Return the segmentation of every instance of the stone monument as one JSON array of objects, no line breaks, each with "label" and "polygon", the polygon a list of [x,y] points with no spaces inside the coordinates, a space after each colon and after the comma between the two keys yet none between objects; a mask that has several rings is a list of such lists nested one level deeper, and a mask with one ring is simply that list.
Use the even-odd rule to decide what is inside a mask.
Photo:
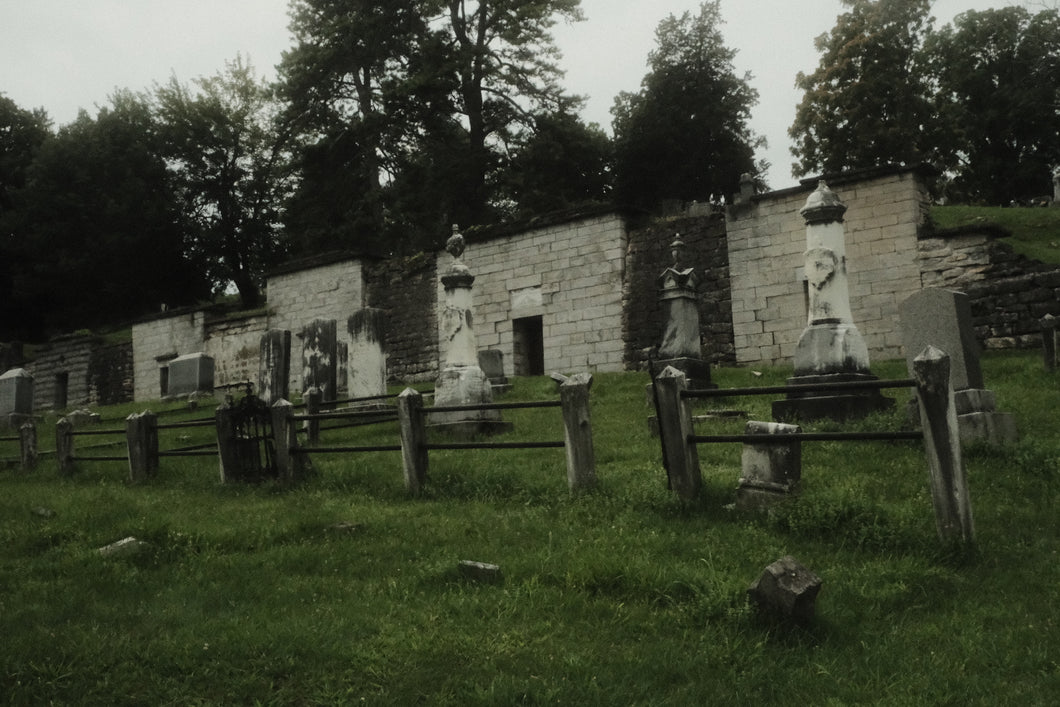
[{"label": "stone monument", "polygon": [[[878,380],[869,370],[868,349],[852,318],[850,306],[843,216],[847,207],[822,179],[800,212],[806,223],[807,248],[804,254],[805,273],[809,288],[808,324],[799,339],[794,358],[794,376],[787,381],[788,385],[873,381]],[[853,419],[893,406],[893,401],[876,390],[855,390],[831,394],[791,391],[786,400],[773,402],[774,420]]]},{"label": "stone monument", "polygon": [[14,368],[0,375],[0,426],[5,425],[15,428],[28,420],[32,413],[34,393],[34,378],[29,372],[22,368]]},{"label": "stone monument", "polygon": [[699,278],[694,268],[681,266],[684,244],[676,233],[671,245],[672,265],[666,268],[657,279],[660,300],[666,310],[666,321],[661,343],[658,350],[659,359],[655,363],[656,370],[662,370],[669,365],[685,373],[689,389],[717,388],[711,381],[709,363],[703,360],[701,352],[699,312],[696,293]]},{"label": "stone monument", "polygon": [[385,349],[384,350],[386,312],[377,308],[363,308],[347,319],[347,331],[349,336],[347,374],[347,388],[349,396],[353,398],[372,397],[386,394],[387,371]]},{"label": "stone monument", "polygon": [[266,403],[270,404],[280,399],[289,400],[289,387],[291,344],[291,331],[273,329],[265,332],[260,338],[259,371],[257,396]]},{"label": "stone monument", "polygon": [[214,359],[204,353],[199,352],[176,357],[168,363],[168,382],[167,397],[191,395],[198,393],[212,394],[214,387]]},{"label": "stone monument", "polygon": [[902,336],[908,372],[913,375],[915,357],[930,345],[946,353],[950,360],[950,383],[953,389],[961,441],[980,440],[996,443],[1016,441],[1017,433],[1014,417],[1008,413],[997,412],[994,391],[985,389],[980,364],[980,354],[972,323],[971,305],[968,295],[958,291],[930,288],[926,288],[906,299],[899,307]]},{"label": "stone monument", "polygon": [[[444,300],[441,315],[439,348],[442,353],[441,370],[435,386],[434,404],[438,407],[490,404],[493,399],[490,381],[479,366],[472,307],[472,286],[475,278],[462,260],[466,242],[455,224],[452,233],[446,244],[446,249],[454,259],[440,279],[444,288]],[[462,436],[471,436],[477,434],[495,434],[510,429],[511,425],[502,421],[498,410],[474,410],[437,413],[430,416],[430,427]]]},{"label": "stone monument", "polygon": [[301,332],[302,344],[302,389],[303,394],[311,388],[320,389],[323,401],[331,401],[336,399],[337,383],[338,354],[337,349],[337,327],[336,320],[314,319]]}]

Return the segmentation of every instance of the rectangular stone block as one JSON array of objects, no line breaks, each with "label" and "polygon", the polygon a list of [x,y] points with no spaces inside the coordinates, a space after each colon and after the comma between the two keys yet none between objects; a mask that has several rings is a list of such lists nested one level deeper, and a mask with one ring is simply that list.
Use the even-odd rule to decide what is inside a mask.
[{"label": "rectangular stone block", "polygon": [[319,388],[322,392],[324,401],[336,400],[337,362],[337,330],[336,321],[318,319],[313,321],[302,330],[302,393],[312,387]]},{"label": "rectangular stone block", "polygon": [[287,330],[269,330],[261,337],[260,346],[258,396],[269,405],[279,399],[289,400],[290,357],[291,353],[291,332]]},{"label": "rectangular stone block", "polygon": [[189,395],[200,392],[212,393],[214,386],[214,359],[200,352],[177,357],[170,361],[168,365],[168,395],[173,396]]},{"label": "rectangular stone block", "polygon": [[954,390],[984,387],[980,364],[979,346],[975,338],[969,298],[966,294],[957,291],[926,288],[906,299],[899,307],[901,326],[907,366],[911,376],[913,372],[913,361],[929,344],[950,355],[950,381]]},{"label": "rectangular stone block", "polygon": [[22,368],[14,368],[0,375],[0,417],[6,418],[10,414],[23,415],[33,414],[34,378],[29,372]]}]

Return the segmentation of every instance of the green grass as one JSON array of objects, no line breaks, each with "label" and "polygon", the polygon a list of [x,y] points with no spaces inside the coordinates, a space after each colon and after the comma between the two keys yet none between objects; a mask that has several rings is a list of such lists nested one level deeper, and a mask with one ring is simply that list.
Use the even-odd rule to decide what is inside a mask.
[{"label": "green grass", "polygon": [[[1060,376],[1043,374],[1037,353],[988,354],[983,370],[1003,409],[1016,413],[1023,441],[1004,450],[975,446],[965,453],[979,540],[975,553],[948,552],[936,539],[923,452],[915,443],[806,443],[799,500],[765,515],[731,509],[740,463],[739,445],[701,445],[705,489],[697,503],[682,503],[667,490],[657,441],[648,434],[643,374],[598,374],[591,392],[599,490],[570,495],[561,450],[432,452],[427,492],[416,500],[405,495],[398,453],[316,458],[316,475],[300,487],[219,485],[215,459],[164,459],[157,479],[130,487],[123,463],[85,464],[74,478],[59,478],[50,460],[33,474],[0,471],[0,701],[9,704],[590,704],[1053,705],[1060,681],[1056,611],[1060,446],[1051,412],[1060,408]],[[815,624],[807,628],[777,627],[758,619],[746,604],[745,589],[766,565],[790,553],[823,577]],[[517,427],[508,439],[560,439],[558,409],[505,411]],[[790,370],[722,368],[714,376],[723,387],[780,383]],[[498,563],[505,576],[501,585],[470,584],[456,570],[461,559]],[[95,549],[131,534],[152,544],[152,550],[135,558],[103,560]],[[512,400],[554,398],[554,385],[544,379],[516,379]],[[376,443],[390,432],[325,431],[323,443]],[[755,419],[768,419],[768,398],[728,400]],[[884,377],[905,377],[903,362],[879,362],[873,371]],[[701,424],[700,430],[740,428],[731,421]],[[898,428],[900,416],[871,423]],[[32,513],[39,506],[55,511],[50,518]]]},{"label": "green grass", "polygon": [[944,229],[973,224],[996,224],[1008,230],[1012,235],[1002,241],[1010,244],[1016,252],[1033,259],[1052,264],[1060,264],[1060,208],[1032,208],[1028,207],[1012,208],[968,206],[936,206],[931,209],[931,218],[937,228]]}]

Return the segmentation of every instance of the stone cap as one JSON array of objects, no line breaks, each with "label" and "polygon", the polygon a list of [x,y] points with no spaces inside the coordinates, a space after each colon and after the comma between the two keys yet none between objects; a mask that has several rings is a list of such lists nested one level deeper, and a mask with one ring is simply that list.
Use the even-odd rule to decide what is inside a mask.
[{"label": "stone cap", "polygon": [[847,207],[822,179],[818,183],[817,189],[809,195],[804,206],[800,211],[805,220],[807,225],[837,222],[842,222]]}]

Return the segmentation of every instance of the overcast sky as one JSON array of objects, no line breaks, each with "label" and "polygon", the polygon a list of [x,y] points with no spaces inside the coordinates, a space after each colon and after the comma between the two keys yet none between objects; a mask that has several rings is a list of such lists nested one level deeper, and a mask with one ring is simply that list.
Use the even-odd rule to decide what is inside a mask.
[{"label": "overcast sky", "polygon": [[[292,45],[286,26],[288,0],[0,0],[0,91],[23,108],[43,107],[58,126],[72,121],[81,107],[93,114],[117,87],[141,91],[174,75],[182,82],[216,73],[239,52],[245,54],[262,74],[272,78],[282,52]],[[792,185],[788,132],[800,94],[793,86],[798,71],[811,72],[819,61],[812,39],[831,29],[843,8],[840,0],[722,0],[725,44],[738,51],[735,62],[738,73],[751,72],[760,100],[753,114],[752,129],[766,137],[770,146],[757,156],[773,163],[767,179],[774,190]],[[699,0],[581,0],[586,20],[572,25],[558,25],[554,33],[563,52],[567,91],[589,98],[583,117],[610,131],[610,109],[617,92],[636,90],[646,71],[647,54],[655,46],[654,29],[666,15],[698,10]],[[933,11],[938,27],[960,12],[1014,4],[1011,0],[936,0]]]}]

